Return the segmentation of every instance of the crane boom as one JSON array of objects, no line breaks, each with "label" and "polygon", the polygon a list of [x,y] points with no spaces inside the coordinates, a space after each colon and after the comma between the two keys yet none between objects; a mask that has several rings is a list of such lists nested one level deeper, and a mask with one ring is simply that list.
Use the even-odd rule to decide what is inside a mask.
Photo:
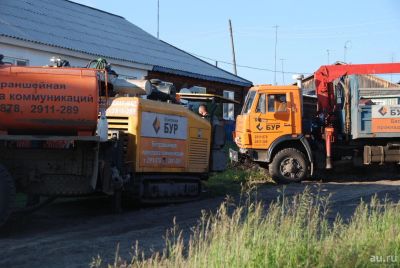
[{"label": "crane boom", "polygon": [[357,64],[335,65],[328,65],[322,66],[316,71],[314,75],[315,79],[316,93],[318,98],[318,113],[329,113],[333,112],[335,102],[334,101],[334,90],[332,84],[334,80],[345,75],[358,74],[379,74],[400,73],[400,63],[381,63],[379,64]]}]

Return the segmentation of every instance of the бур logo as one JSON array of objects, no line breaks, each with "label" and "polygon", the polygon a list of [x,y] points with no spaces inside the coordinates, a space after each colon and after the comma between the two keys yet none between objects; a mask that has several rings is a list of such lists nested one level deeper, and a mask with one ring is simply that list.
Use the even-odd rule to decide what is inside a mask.
[{"label": "\u0431\u0443\u0440 logo", "polygon": [[153,122],[153,127],[156,133],[157,135],[160,129],[160,121],[157,116]]},{"label": "\u0431\u0443\u0440 logo", "polygon": [[381,115],[384,116],[388,113],[386,112],[388,112],[386,107],[384,106],[382,107],[378,110]]}]

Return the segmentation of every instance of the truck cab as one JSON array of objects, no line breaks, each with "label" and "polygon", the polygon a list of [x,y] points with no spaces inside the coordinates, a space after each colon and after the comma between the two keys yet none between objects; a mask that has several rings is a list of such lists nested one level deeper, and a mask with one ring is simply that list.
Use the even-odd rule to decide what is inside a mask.
[{"label": "truck cab", "polygon": [[[302,94],[302,90],[294,86],[278,86],[262,85],[250,89],[241,114],[237,119],[235,137],[235,141],[239,148],[239,152],[230,151],[231,159],[236,160],[246,158],[259,163],[263,166],[267,166],[273,179],[280,182],[292,182],[301,181],[314,173],[314,166],[318,169],[334,170],[336,166],[354,167],[388,165],[400,165],[400,129],[399,125],[400,117],[399,91],[396,84],[387,83],[378,78],[370,75],[390,73],[398,73],[400,69],[400,63],[386,63],[382,64],[353,64],[321,66],[313,75],[316,96],[307,96]],[[300,80],[297,87],[301,87]]]},{"label": "truck cab", "polygon": [[[300,181],[310,175],[312,159],[310,146],[304,134],[303,125],[303,115],[301,90],[296,86],[282,86],[260,85],[250,89],[247,95],[241,114],[237,117],[234,138],[235,142],[240,150],[240,154],[262,164],[266,164],[269,168],[270,173],[275,180],[282,182]],[[238,159],[238,155],[231,150],[231,158]]]}]

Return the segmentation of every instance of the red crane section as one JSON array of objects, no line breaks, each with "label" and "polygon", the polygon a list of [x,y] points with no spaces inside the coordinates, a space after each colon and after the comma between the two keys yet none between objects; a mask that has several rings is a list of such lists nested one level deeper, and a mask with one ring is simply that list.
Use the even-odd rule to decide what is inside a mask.
[{"label": "red crane section", "polygon": [[314,74],[317,98],[318,100],[317,114],[323,114],[325,119],[325,125],[324,132],[326,151],[326,169],[332,169],[331,154],[331,144],[334,140],[335,130],[333,126],[334,116],[332,117],[335,107],[335,94],[332,82],[336,79],[346,75],[359,74],[375,74],[396,73],[400,73],[400,63],[383,63],[379,64],[356,64],[334,65],[321,66]]},{"label": "red crane section", "polygon": [[383,63],[379,64],[355,64],[335,65],[331,65],[321,66],[314,74],[317,97],[318,97],[318,112],[324,114],[333,112],[335,103],[334,96],[334,90],[332,84],[334,80],[345,75],[360,74],[375,74],[396,73],[400,73],[400,63]]}]

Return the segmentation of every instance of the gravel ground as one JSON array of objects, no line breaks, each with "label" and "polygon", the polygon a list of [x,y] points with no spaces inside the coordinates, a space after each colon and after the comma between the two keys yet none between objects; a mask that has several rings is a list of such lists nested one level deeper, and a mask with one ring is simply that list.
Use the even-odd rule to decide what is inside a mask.
[{"label": "gravel ground", "polygon": [[[125,258],[130,259],[130,253],[137,240],[142,250],[149,253],[162,248],[164,244],[163,238],[167,229],[172,227],[174,218],[181,229],[190,234],[190,228],[198,223],[202,210],[213,211],[220,205],[224,198],[209,198],[205,197],[199,201],[182,204],[129,209],[118,215],[111,213],[109,200],[102,198],[97,198],[57,202],[35,213],[13,218],[0,232],[0,267],[88,267],[93,257],[99,255],[107,262],[113,262],[117,244],[120,244],[120,254]],[[306,182],[284,186],[270,185],[261,186],[258,190],[257,196],[267,204],[274,200],[280,195],[284,187],[286,197],[302,192],[307,186],[314,190],[332,194],[331,203],[331,214],[332,220],[338,212],[345,218],[349,218],[361,199],[368,201],[375,194],[382,198],[388,197],[395,201],[400,200],[400,180],[383,180],[377,181],[370,179],[347,182],[334,178],[324,182]]]}]

